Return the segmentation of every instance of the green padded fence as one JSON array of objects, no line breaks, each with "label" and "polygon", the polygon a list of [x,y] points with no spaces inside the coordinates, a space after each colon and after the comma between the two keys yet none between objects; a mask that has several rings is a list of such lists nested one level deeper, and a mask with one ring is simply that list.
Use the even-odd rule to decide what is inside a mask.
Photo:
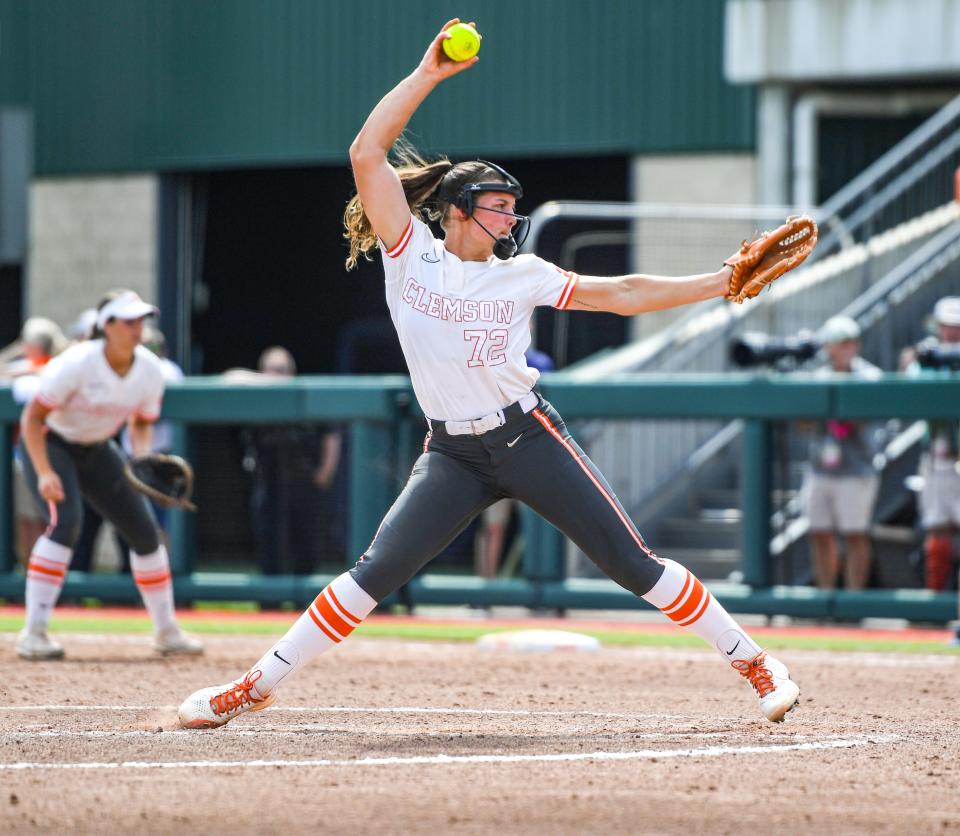
[{"label": "green padded fence", "polygon": [[[745,419],[743,470],[743,585],[710,584],[718,598],[734,612],[849,618],[879,616],[944,622],[956,616],[956,595],[918,590],[872,590],[860,593],[823,591],[804,587],[771,587],[770,543],[771,422],[801,418],[960,418],[960,377],[948,374],[918,380],[890,374],[878,382],[817,380],[805,375],[733,374],[718,376],[678,376],[622,375],[602,382],[580,383],[558,373],[544,378],[541,389],[566,419],[607,418]],[[197,377],[169,387],[162,416],[174,422],[177,450],[190,455],[190,425],[298,421],[336,421],[350,424],[348,541],[351,562],[366,548],[405,475],[397,472],[395,457],[423,427],[407,378],[399,376],[353,377],[305,376],[283,384],[239,385],[214,377]],[[402,593],[404,602],[544,607],[553,609],[641,607],[645,604],[609,581],[565,578],[562,536],[532,512],[522,514],[525,547],[519,579],[485,581],[478,578],[422,574]],[[169,527],[177,600],[309,601],[329,579],[327,575],[297,577],[193,572],[190,516],[175,511]],[[0,391],[0,598],[22,599],[24,577],[14,569],[11,503],[11,430],[21,412],[6,386]],[[128,577],[70,572],[64,595],[122,602],[137,601],[137,592]]]}]

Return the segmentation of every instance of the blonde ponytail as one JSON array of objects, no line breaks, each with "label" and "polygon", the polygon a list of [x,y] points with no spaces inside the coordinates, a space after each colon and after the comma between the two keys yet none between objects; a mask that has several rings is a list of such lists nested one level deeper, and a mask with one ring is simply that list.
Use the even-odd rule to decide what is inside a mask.
[{"label": "blonde ponytail", "polygon": [[[442,207],[425,203],[434,193],[445,175],[453,168],[453,163],[444,157],[428,163],[410,143],[400,138],[395,144],[391,154],[391,162],[399,177],[412,214],[422,220],[439,220],[443,212]],[[361,255],[368,260],[372,258],[371,254],[377,245],[377,237],[366,215],[358,194],[354,194],[346,205],[343,220],[345,231],[343,235],[349,242],[349,254],[345,263],[348,270],[355,268]]]}]

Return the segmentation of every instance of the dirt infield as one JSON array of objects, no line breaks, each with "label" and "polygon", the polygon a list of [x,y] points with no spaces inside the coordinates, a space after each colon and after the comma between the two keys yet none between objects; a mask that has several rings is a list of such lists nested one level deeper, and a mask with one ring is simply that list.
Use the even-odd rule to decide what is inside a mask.
[{"label": "dirt infield", "polygon": [[803,689],[801,707],[780,727],[763,721],[747,688],[710,651],[627,648],[563,654],[491,653],[469,645],[358,639],[317,660],[282,691],[279,706],[214,731],[188,732],[175,729],[174,705],[194,688],[237,676],[270,642],[269,637],[207,636],[207,658],[169,661],[152,657],[147,636],[62,636],[69,658],[59,663],[22,663],[13,654],[13,634],[0,636],[0,832],[39,832],[400,833],[923,833],[960,832],[960,735],[954,702],[960,683],[960,657],[792,652],[783,655]]}]

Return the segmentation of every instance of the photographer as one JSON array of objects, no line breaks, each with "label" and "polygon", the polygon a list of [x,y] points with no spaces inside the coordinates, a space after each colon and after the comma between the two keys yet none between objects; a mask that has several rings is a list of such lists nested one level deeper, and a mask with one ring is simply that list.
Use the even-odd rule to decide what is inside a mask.
[{"label": "photographer", "polygon": [[[802,492],[810,525],[812,560],[817,586],[823,590],[837,587],[840,564],[837,535],[844,536],[846,547],[843,568],[845,587],[852,590],[864,589],[869,583],[872,561],[872,550],[868,533],[880,480],[872,463],[874,451],[868,427],[860,422],[831,419],[814,425],[814,436],[810,443],[811,465]],[[814,373],[819,377],[846,375],[867,380],[877,380],[882,371],[860,356],[860,328],[854,320],[845,316],[835,316],[827,321],[819,334],[829,361]]]},{"label": "photographer", "polygon": [[[924,552],[926,585],[928,589],[945,590],[951,586],[954,557],[951,539],[960,523],[960,474],[958,470],[958,423],[956,419],[928,420],[920,469],[923,485],[919,498],[921,523],[925,531]],[[916,347],[907,349],[901,354],[901,369],[909,375],[940,373],[940,369],[957,370],[954,357],[960,357],[960,297],[943,297],[936,304],[932,313],[937,332],[934,340],[926,340]],[[960,644],[960,626],[955,641]]]}]

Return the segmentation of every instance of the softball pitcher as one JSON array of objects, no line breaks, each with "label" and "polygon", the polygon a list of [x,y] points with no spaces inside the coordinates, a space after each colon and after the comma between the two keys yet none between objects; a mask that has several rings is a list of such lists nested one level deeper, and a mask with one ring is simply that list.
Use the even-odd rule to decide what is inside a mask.
[{"label": "softball pitcher", "polygon": [[[387,301],[428,426],[422,452],[406,485],[356,566],[330,583],[290,630],[240,680],[194,693],[179,707],[181,725],[196,728],[220,726],[244,711],[262,709],[273,702],[278,685],[297,668],[345,639],[378,602],[411,578],[485,508],[505,496],[523,501],[570,537],[610,577],[710,643],[753,687],[765,717],[778,722],[797,702],[799,691],[784,665],[761,650],[689,570],[652,553],[602,475],[569,434],[560,415],[533,389],[539,376],[523,359],[531,339],[531,319],[537,306],[613,312],[628,316],[727,295],[732,270],[679,278],[632,275],[609,278],[577,276],[532,255],[516,256],[530,221],[514,211],[523,191],[519,182],[500,167],[483,161],[423,163],[409,147],[402,147],[399,167],[387,159],[410,117],[438,83],[473,66],[477,58],[455,64],[444,56],[442,30],[433,40],[418,68],[379,101],[349,150],[358,191],[345,210],[350,266],[379,246],[383,260]],[[439,220],[445,235],[437,240],[423,217]]]},{"label": "softball pitcher", "polygon": [[27,484],[47,510],[48,528],[33,547],[27,568],[25,625],[15,647],[19,657],[34,660],[62,658],[64,649],[47,635],[47,627],[68,570],[73,550],[80,534],[85,499],[105,518],[112,522],[131,546],[131,571],[155,627],[155,649],[164,654],[199,654],[203,648],[196,640],[182,633],[175,619],[172,581],[166,549],[159,541],[157,524],[146,498],[127,483],[123,473],[125,459],[113,438],[128,421],[133,453],[150,453],[153,423],[159,416],[165,383],[159,359],[139,344],[145,318],[158,312],[131,290],[108,293],[98,309],[96,338],[75,345],[52,360],[43,370],[38,392],[26,406],[21,419],[22,437],[28,455],[23,463]]}]

